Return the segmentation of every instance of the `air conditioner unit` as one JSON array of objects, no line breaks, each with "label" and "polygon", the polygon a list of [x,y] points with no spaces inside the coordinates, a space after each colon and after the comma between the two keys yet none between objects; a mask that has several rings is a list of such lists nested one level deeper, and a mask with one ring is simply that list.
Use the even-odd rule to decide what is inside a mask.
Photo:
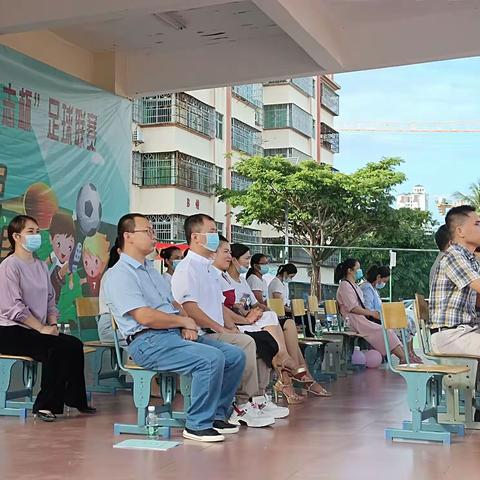
[{"label": "air conditioner unit", "polygon": [[142,130],[138,127],[137,127],[133,130],[133,134],[132,137],[133,143],[138,144],[144,143],[144,135]]}]

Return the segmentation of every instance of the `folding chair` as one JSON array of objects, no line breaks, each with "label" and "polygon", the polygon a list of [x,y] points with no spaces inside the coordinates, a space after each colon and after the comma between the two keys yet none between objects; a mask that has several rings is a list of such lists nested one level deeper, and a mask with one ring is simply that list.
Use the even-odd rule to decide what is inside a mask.
[{"label": "folding chair", "polygon": [[[470,368],[467,373],[457,375],[451,378],[446,377],[443,381],[443,387],[445,394],[446,412],[441,414],[439,417],[444,423],[463,423],[467,429],[480,429],[480,422],[474,422],[474,411],[476,396],[476,383],[479,357],[465,354],[447,354],[434,352],[431,345],[430,336],[430,331],[426,324],[429,318],[429,314],[428,305],[423,295],[416,294],[414,308],[414,317],[422,351],[425,357],[438,364],[447,365],[461,365]],[[442,385],[438,385],[438,397],[442,399]]]},{"label": "folding chair", "polygon": [[[426,440],[442,442],[449,445],[451,441],[451,433],[456,433],[464,436],[464,426],[456,424],[442,424],[438,422],[438,415],[435,382],[441,382],[446,377],[452,377],[469,371],[468,367],[453,365],[434,365],[410,364],[405,331],[408,325],[404,304],[400,302],[382,304],[381,318],[389,368],[394,372],[402,376],[406,382],[407,386],[408,403],[413,420],[403,422],[403,428],[385,428],[386,439],[391,440],[397,438],[415,440]],[[403,347],[407,357],[407,364],[394,366],[392,361],[391,346],[387,333],[388,329],[400,329]]]},{"label": "folding chair", "polygon": [[269,298],[267,301],[268,308],[271,310],[276,313],[279,318],[285,318],[286,314],[283,299],[279,298]]},{"label": "folding chair", "polygon": [[[102,342],[98,340],[84,342],[84,345],[95,349],[94,355],[89,356],[93,379],[93,384],[87,386],[87,390],[91,392],[116,394],[117,389],[131,388],[131,384],[127,382],[118,365],[115,353],[115,344]],[[82,331],[82,320],[86,318],[94,318],[98,323],[99,311],[99,301],[98,297],[78,297],[75,300],[79,336],[81,339]],[[103,365],[104,361],[104,354],[109,352],[110,366],[110,370],[105,370]]]},{"label": "folding chair", "polygon": [[188,409],[190,404],[191,380],[190,376],[180,376],[180,388],[184,401],[184,412],[174,412],[172,404],[176,393],[176,374],[162,371],[147,370],[137,365],[131,360],[125,364],[123,363],[122,352],[118,337],[118,326],[112,313],[112,326],[114,334],[114,339],[115,351],[119,368],[133,377],[133,398],[135,406],[137,409],[137,424],[126,424],[114,423],[114,435],[124,434],[136,434],[147,435],[146,424],[147,408],[150,400],[151,392],[151,382],[155,375],[159,375],[160,388],[164,405],[156,408],[156,413],[160,414],[159,421],[159,434],[165,437],[169,437],[171,432],[171,428],[183,428],[185,424],[185,413]]},{"label": "folding chair", "polygon": [[292,315],[295,317],[300,317],[302,322],[302,334],[303,338],[307,338],[306,335],[306,323],[308,322],[309,331],[313,334],[314,332],[314,326],[312,326],[311,318],[306,309],[304,299],[292,299],[291,302]]}]

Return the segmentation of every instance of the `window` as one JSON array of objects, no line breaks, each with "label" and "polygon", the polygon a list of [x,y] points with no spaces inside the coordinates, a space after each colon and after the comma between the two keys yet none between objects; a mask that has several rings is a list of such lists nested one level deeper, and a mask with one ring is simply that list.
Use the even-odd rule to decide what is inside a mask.
[{"label": "window", "polygon": [[311,115],[296,105],[297,104],[287,104],[265,105],[264,110],[264,129],[285,128],[291,128],[308,137],[312,137],[312,131],[313,119]]},{"label": "window", "polygon": [[142,155],[142,186],[151,186],[174,185],[185,187],[200,192],[211,194],[218,179],[223,176],[223,170],[213,164],[180,152],[176,151],[174,152],[168,152],[146,153]]},{"label": "window", "polygon": [[185,93],[178,93],[174,94],[166,94],[144,97],[138,101],[142,103],[139,108],[143,113],[143,124],[178,123],[188,128],[211,138],[215,138],[216,122],[215,112],[214,108]]},{"label": "window", "polygon": [[132,152],[132,184],[138,186],[142,185],[142,154],[139,152]]},{"label": "window", "polygon": [[274,85],[289,84],[293,86],[293,87],[297,89],[306,96],[315,97],[315,81],[314,77],[302,77],[298,78],[279,80],[269,81],[263,85]]},{"label": "window", "polygon": [[264,156],[282,156],[296,161],[311,160],[312,157],[292,147],[287,148],[264,149]]},{"label": "window", "polygon": [[184,222],[187,216],[179,215],[163,215],[145,215],[152,224],[156,239],[160,242],[185,242]]},{"label": "window", "polygon": [[219,167],[215,167],[216,175],[216,180],[215,184],[220,187],[223,187],[223,168]]},{"label": "window", "polygon": [[258,83],[256,84],[249,84],[233,86],[232,91],[233,95],[249,103],[254,106],[259,107],[263,107],[263,85]]},{"label": "window", "polygon": [[322,83],[321,88],[321,105],[331,112],[334,115],[339,115],[339,96],[334,90],[324,83]]},{"label": "window", "polygon": [[259,230],[249,228],[235,225],[232,225],[232,243],[257,244],[261,244],[261,231]]},{"label": "window", "polygon": [[315,139],[316,137],[316,120],[314,119],[312,119],[312,138]]},{"label": "window", "polygon": [[235,118],[232,118],[232,148],[241,152],[243,152],[249,155],[263,155],[263,150],[261,146],[261,132],[258,130],[242,122]]},{"label": "window", "polygon": [[301,91],[308,96],[314,97],[314,81],[313,77],[301,77],[299,78],[295,78],[291,79],[291,83]]},{"label": "window", "polygon": [[215,134],[216,138],[222,140],[223,138],[223,114],[216,112],[216,130]]},{"label": "window", "polygon": [[223,235],[223,223],[219,222],[215,222],[218,233]]},{"label": "window", "polygon": [[321,145],[328,150],[333,153],[339,153],[339,133],[332,128],[326,124],[322,122],[321,125]]},{"label": "window", "polygon": [[235,191],[243,191],[247,189],[252,185],[253,181],[250,179],[236,172],[232,171],[231,174],[231,189]]}]

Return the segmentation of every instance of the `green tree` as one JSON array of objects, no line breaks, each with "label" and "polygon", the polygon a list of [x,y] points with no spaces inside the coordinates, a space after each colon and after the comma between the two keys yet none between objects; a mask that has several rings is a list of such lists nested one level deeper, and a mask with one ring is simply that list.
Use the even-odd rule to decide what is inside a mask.
[{"label": "green tree", "polygon": [[394,187],[402,183],[405,178],[403,173],[396,171],[396,167],[402,162],[399,158],[385,158],[378,162],[369,164],[351,174],[336,172],[329,166],[306,160],[295,166],[283,157],[261,157],[257,156],[241,160],[235,167],[236,172],[254,181],[249,187],[242,191],[221,188],[218,193],[221,200],[241,209],[236,218],[244,225],[249,225],[254,221],[272,226],[279,232],[286,233],[286,217],[288,217],[288,234],[293,242],[311,246],[305,249],[311,258],[312,268],[311,289],[320,299],[320,264],[332,254],[332,249],[312,247],[330,245],[349,245],[366,232],[377,232],[391,215],[393,198],[392,193]]},{"label": "green tree", "polygon": [[453,195],[456,200],[460,201],[465,204],[468,204],[474,207],[478,211],[480,211],[480,180],[478,180],[471,184],[469,188],[469,194],[464,194],[460,192],[457,192]]},{"label": "green tree", "polygon": [[[385,226],[374,233],[370,233],[363,235],[356,241],[354,245],[365,247],[385,247],[393,250],[401,248],[416,249],[436,249],[432,231],[434,223],[429,212],[404,208],[393,211]],[[438,252],[410,252],[398,251],[397,256],[397,264],[392,273],[393,288],[392,293],[393,300],[414,298],[415,293],[420,293],[428,297],[429,291],[429,272]],[[351,250],[348,255],[360,260],[364,273],[371,265],[389,265],[389,251],[379,251]]]}]

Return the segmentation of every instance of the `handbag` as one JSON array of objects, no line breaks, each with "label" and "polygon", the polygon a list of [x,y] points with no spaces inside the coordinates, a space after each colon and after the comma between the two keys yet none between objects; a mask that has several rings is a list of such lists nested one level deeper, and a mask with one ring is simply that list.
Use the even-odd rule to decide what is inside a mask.
[{"label": "handbag", "polygon": [[[353,284],[348,280],[344,280],[347,281],[352,288],[354,290],[361,307],[364,309],[366,309],[366,308],[361,298]],[[377,319],[370,315],[364,315],[366,319],[367,318],[370,321],[377,324],[381,324],[381,320]]]}]

